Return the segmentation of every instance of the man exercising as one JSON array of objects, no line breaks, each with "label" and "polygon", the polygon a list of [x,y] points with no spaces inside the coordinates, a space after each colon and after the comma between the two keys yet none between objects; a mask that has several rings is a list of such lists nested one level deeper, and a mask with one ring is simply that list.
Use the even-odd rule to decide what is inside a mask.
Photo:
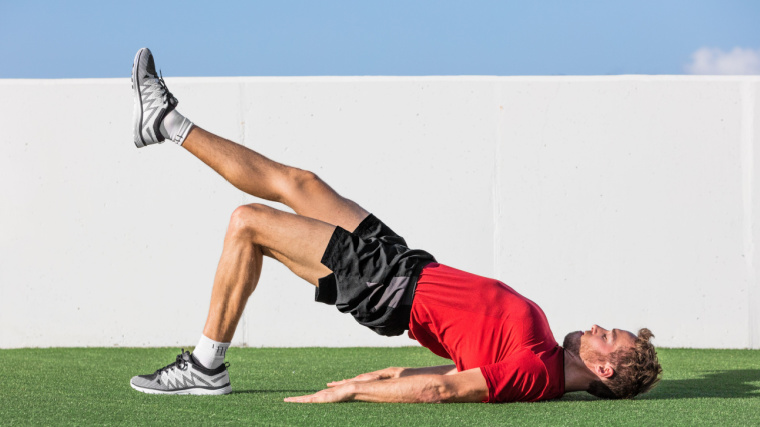
[{"label": "man exercising", "polygon": [[232,390],[224,358],[247,301],[259,281],[263,256],[273,257],[316,288],[316,301],[334,305],[380,335],[399,335],[408,330],[409,336],[438,355],[453,360],[453,365],[417,368],[389,368],[328,384],[329,388],[314,394],[284,399],[290,402],[497,402],[534,401],[558,398],[570,391],[585,391],[604,398],[630,398],[655,386],[661,372],[649,329],[640,329],[638,335],[619,329],[607,330],[595,325],[588,330],[568,333],[561,348],[555,340],[541,308],[499,281],[481,277],[440,264],[426,251],[409,248],[404,239],[353,201],[342,197],[313,173],[274,162],[256,152],[197,127],[176,110],[178,102],[156,72],[151,50],[144,48],[137,52],[131,73],[134,96],[134,143],[139,147],[170,140],[182,146],[239,189],[254,196],[290,206],[295,215],[256,203],[242,206],[233,211],[213,285],[209,312],[202,336],[192,354],[183,351],[174,362],[151,374],[132,377],[131,386],[140,392],[162,394],[227,394]]}]

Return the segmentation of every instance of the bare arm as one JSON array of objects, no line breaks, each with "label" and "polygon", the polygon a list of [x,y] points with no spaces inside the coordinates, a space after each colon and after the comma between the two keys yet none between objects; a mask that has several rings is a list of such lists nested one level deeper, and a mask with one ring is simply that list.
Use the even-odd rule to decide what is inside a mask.
[{"label": "bare arm", "polygon": [[448,375],[436,374],[422,374],[395,378],[363,381],[350,381],[321,391],[311,395],[287,398],[286,402],[313,403],[342,402],[351,401],[417,403],[468,402],[481,402],[487,399],[488,391],[486,382],[479,368]]},{"label": "bare arm", "polygon": [[327,383],[328,387],[335,387],[349,382],[368,381],[387,379],[392,379],[417,375],[450,375],[458,373],[455,365],[444,365],[440,366],[413,368],[391,367],[380,370],[367,373],[361,374],[353,378]]},{"label": "bare arm", "polygon": [[456,365],[446,365],[429,367],[411,368],[403,368],[398,377],[403,377],[419,375],[452,375],[457,373]]}]

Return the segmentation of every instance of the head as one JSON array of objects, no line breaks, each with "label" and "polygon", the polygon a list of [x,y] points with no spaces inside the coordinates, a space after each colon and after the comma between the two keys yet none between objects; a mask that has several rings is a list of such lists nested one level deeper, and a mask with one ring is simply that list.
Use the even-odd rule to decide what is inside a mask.
[{"label": "head", "polygon": [[563,345],[567,351],[580,357],[587,367],[597,376],[599,380],[591,382],[588,392],[598,397],[614,399],[629,398],[648,391],[658,383],[662,369],[658,361],[655,349],[650,340],[653,336],[650,330],[644,328],[639,330],[638,335],[618,329],[607,330],[594,324],[590,331],[570,333],[566,336]]}]

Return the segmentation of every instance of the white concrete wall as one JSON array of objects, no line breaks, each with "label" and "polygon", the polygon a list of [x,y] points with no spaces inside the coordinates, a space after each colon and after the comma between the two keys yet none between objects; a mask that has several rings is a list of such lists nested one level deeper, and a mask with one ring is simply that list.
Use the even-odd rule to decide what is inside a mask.
[{"label": "white concrete wall", "polygon": [[[180,102],[180,110],[198,124],[278,160],[317,172],[340,192],[356,200],[391,225],[413,245],[433,252],[442,263],[503,280],[544,307],[557,337],[598,323],[607,327],[652,328],[659,346],[760,348],[760,252],[760,192],[760,149],[760,77],[665,77],[623,76],[619,77],[251,78],[166,78]],[[205,318],[210,288],[230,212],[240,204],[253,202],[180,148],[167,144],[137,150],[131,141],[131,91],[128,79],[100,80],[0,80],[0,348],[36,346],[189,346],[197,342]],[[381,338],[330,307],[313,302],[313,288],[268,259],[261,280],[235,337],[235,344],[254,346],[346,346],[415,344],[406,337]]]}]

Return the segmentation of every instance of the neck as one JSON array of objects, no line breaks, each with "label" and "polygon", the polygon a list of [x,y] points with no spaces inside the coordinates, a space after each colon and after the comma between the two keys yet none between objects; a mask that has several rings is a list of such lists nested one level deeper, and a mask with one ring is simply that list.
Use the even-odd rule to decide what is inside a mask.
[{"label": "neck", "polygon": [[564,365],[565,387],[565,392],[584,391],[588,390],[590,383],[598,378],[585,364],[579,356],[571,353],[564,349]]}]

